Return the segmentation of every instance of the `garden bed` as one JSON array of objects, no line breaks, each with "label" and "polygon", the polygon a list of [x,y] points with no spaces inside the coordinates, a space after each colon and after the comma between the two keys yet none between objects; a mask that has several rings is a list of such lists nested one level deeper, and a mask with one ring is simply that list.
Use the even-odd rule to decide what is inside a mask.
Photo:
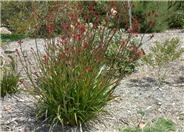
[{"label": "garden bed", "polygon": [[[172,68],[172,73],[163,85],[164,86],[159,87],[153,75],[152,74],[153,70],[149,69],[145,66],[140,67],[131,75],[123,80],[122,80],[120,85],[116,89],[114,94],[118,96],[115,100],[107,105],[105,109],[109,111],[109,114],[104,116],[100,114],[99,117],[102,122],[90,123],[93,127],[89,127],[88,123],[84,127],[84,131],[108,131],[119,131],[120,128],[133,127],[137,126],[142,117],[142,112],[144,112],[143,120],[147,123],[157,120],[160,116],[171,120],[176,123],[176,128],[177,132],[183,132],[184,130],[184,77],[184,60],[179,60],[171,64],[169,68]],[[45,132],[49,130],[49,125],[46,123],[42,124],[41,121],[36,121],[34,116],[33,99],[31,95],[28,95],[24,93],[18,93],[12,96],[8,96],[3,100],[1,99],[2,104],[1,107],[1,112],[0,116],[2,131],[10,130],[11,131],[15,131],[28,132],[32,131],[37,132]],[[155,33],[153,39],[143,44],[143,46],[146,52],[150,52],[149,51],[148,47],[153,46],[155,41],[163,42],[167,39],[171,39],[177,37],[179,38],[183,48],[184,46],[184,33],[180,30],[171,30],[161,33]],[[32,39],[25,39],[22,44],[23,50],[30,50],[32,46],[34,48],[36,42]],[[17,42],[11,42],[7,47],[7,49],[12,51],[19,47],[18,46]],[[43,40],[39,38],[38,44],[39,49],[43,49]],[[78,128],[73,128],[68,127],[65,130],[71,131],[71,128],[74,132]],[[61,130],[60,125],[53,131],[56,132]],[[147,37],[151,34],[146,34]],[[184,59],[183,55],[181,59]]]}]

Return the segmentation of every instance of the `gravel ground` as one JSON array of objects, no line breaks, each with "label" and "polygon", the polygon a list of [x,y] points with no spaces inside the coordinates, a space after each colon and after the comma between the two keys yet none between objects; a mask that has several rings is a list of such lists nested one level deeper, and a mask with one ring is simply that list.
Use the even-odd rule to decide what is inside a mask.
[{"label": "gravel ground", "polygon": [[[163,85],[159,87],[152,73],[155,72],[144,65],[140,67],[133,74],[121,81],[121,83],[116,89],[114,94],[118,96],[115,100],[107,105],[105,109],[109,111],[109,114],[105,115],[100,114],[98,117],[103,121],[100,123],[89,123],[94,127],[89,127],[87,123],[84,127],[82,131],[97,132],[110,132],[117,131],[121,128],[132,127],[136,127],[141,119],[147,123],[157,120],[160,116],[169,119],[170,119],[176,123],[176,132],[184,132],[184,60],[179,60],[172,63],[168,68],[172,69],[169,75],[169,77]],[[30,95],[23,93],[18,93],[13,96],[8,96],[4,99],[0,99],[1,103],[0,107],[1,109],[0,119],[1,123],[1,129],[0,131],[5,132],[9,131],[18,132],[47,132],[49,129],[49,124],[38,121],[35,120],[33,103],[35,99]],[[158,41],[162,42],[167,39],[175,38],[175,37],[179,38],[182,44],[182,47],[184,47],[184,31],[180,30],[171,30],[161,33],[155,33],[153,39],[143,45],[144,49],[148,52],[148,47],[154,45],[154,41]],[[25,39],[22,45],[24,50],[29,50],[33,46],[34,40]],[[10,50],[15,50],[18,45],[13,42],[6,48]],[[77,131],[78,128],[74,128],[66,127],[63,131]],[[39,39],[38,42],[39,49],[43,49],[43,40]],[[56,126],[56,128],[52,131],[57,132],[61,132],[60,126]],[[143,118],[141,114],[138,114],[142,111],[146,113]],[[146,34],[147,37],[151,34]],[[184,59],[184,56],[181,57]]]}]

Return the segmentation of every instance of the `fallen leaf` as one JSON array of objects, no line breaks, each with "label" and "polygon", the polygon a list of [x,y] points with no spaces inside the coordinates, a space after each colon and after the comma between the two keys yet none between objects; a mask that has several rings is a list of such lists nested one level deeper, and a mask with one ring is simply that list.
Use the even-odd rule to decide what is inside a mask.
[{"label": "fallen leaf", "polygon": [[3,109],[6,111],[8,111],[12,109],[13,108],[9,105],[9,106]]},{"label": "fallen leaf", "polygon": [[141,121],[138,126],[139,126],[139,128],[143,129],[145,126],[146,125],[145,122]]}]

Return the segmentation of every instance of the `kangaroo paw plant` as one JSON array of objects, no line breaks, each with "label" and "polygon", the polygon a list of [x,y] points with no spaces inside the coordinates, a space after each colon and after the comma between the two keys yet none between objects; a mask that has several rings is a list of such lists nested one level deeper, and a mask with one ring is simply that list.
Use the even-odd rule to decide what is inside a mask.
[{"label": "kangaroo paw plant", "polygon": [[[104,106],[114,98],[113,92],[117,85],[118,87],[120,80],[128,74],[126,68],[144,54],[144,50],[139,49],[143,36],[138,43],[132,46],[130,42],[135,38],[138,37],[140,27],[139,18],[135,16],[130,17],[128,13],[128,6],[127,2],[96,2],[94,1],[85,3],[87,8],[83,11],[83,2],[65,2],[58,1],[56,2],[45,2],[48,13],[43,15],[39,7],[33,7],[32,10],[33,15],[31,17],[36,21],[34,22],[44,21],[44,30],[47,34],[44,45],[44,52],[41,52],[36,41],[36,48],[31,48],[31,57],[25,57],[25,53],[23,51],[23,41],[18,41],[21,48],[16,50],[30,83],[30,87],[26,87],[38,100],[38,116],[43,117],[54,124],[59,123],[63,125],[81,125],[93,119],[98,113],[103,111]],[[122,22],[127,22],[125,26],[130,28],[129,19],[132,19],[132,29],[128,30],[122,30],[122,35],[117,35],[115,43],[113,44],[114,37],[119,31],[118,25]],[[117,21],[117,27],[112,27],[111,23],[115,18]],[[54,32],[61,27],[63,31],[58,35]],[[122,74],[117,78],[114,78],[114,74],[118,71]],[[111,45],[116,45],[112,54],[110,54],[111,49]],[[95,6],[101,4],[101,11],[96,9]],[[147,17],[148,27],[151,27],[154,22],[150,23]],[[65,16],[65,19],[57,19],[61,16]],[[40,29],[39,24],[33,27]],[[113,7],[114,12],[110,11]],[[57,24],[59,20],[60,25]],[[33,90],[30,89],[32,85]],[[156,14],[150,14],[153,16]]]}]

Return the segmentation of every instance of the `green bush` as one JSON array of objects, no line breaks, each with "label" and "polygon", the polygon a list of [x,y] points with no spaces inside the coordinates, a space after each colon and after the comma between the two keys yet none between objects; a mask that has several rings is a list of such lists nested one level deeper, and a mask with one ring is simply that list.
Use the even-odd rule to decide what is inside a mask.
[{"label": "green bush", "polygon": [[156,44],[155,46],[150,48],[151,52],[147,54],[147,55],[142,58],[142,62],[147,65],[151,67],[155,72],[155,75],[160,85],[161,85],[166,78],[168,73],[168,70],[166,70],[166,67],[172,62],[176,60],[183,54],[184,50],[184,48],[181,48],[181,46],[178,39],[173,39],[169,41],[167,40],[162,44],[158,43],[160,42],[155,42]]},{"label": "green bush", "polygon": [[180,1],[176,1],[174,2],[170,1],[169,3],[169,7],[171,8],[174,7],[175,9],[174,15],[168,19],[169,23],[169,27],[172,28],[184,28],[184,3]]},{"label": "green bush", "polygon": [[28,16],[32,15],[31,14],[31,2],[26,2],[8,1],[5,1],[1,2],[1,14],[2,14],[1,18],[1,22],[2,26],[8,27],[13,33],[23,34],[27,34],[29,31],[29,27],[31,26],[32,20],[31,22],[29,18],[28,20]]},{"label": "green bush", "polygon": [[[141,33],[150,32],[148,33],[156,32],[160,32],[168,29],[172,27],[181,27],[181,26],[183,22],[183,11],[183,6],[182,2],[158,1],[137,1],[133,2],[129,2],[132,10],[132,15],[137,17],[140,18],[140,23],[143,25],[139,28]],[[120,29],[121,28],[128,30],[128,28],[124,25],[129,25],[129,18],[125,15],[130,15],[123,10],[127,8],[127,2],[126,2],[124,7],[122,8],[117,7],[123,3],[121,2],[117,2],[116,5],[118,14],[120,15],[125,14],[123,20],[127,17],[126,22],[121,22],[121,25],[117,24],[119,22],[115,19],[111,21],[111,28],[113,28],[117,26],[118,25]],[[105,8],[108,5],[110,9],[113,9],[113,4],[107,4],[111,2],[92,2],[95,7],[94,11],[99,12],[102,20],[100,24],[103,25],[105,20],[105,16],[107,12]],[[89,2],[82,2],[84,13],[80,15],[84,16],[87,15],[92,16],[86,20],[87,23],[94,22],[97,18],[97,16],[92,13],[87,10],[89,7],[91,3]],[[151,21],[156,23],[157,26],[151,26],[148,30],[147,25],[151,24],[145,20],[151,20]],[[134,20],[135,18],[132,19],[132,24],[134,24]],[[155,18],[155,14],[158,14],[158,17]],[[146,18],[145,16],[146,13]]]},{"label": "green bush", "polygon": [[[56,5],[52,4],[52,2],[50,1],[39,1],[33,2],[29,1],[23,2],[7,1],[3,1],[2,4],[2,25],[9,28],[13,33],[18,34],[29,34],[33,35],[33,33],[36,33],[36,36],[39,37],[49,37],[45,35],[47,35],[46,28],[46,24],[45,22],[47,18],[46,18],[53,9],[56,9]],[[60,26],[62,19],[66,24],[66,20],[64,19],[68,19],[67,14],[63,15],[61,12],[62,16],[59,14],[56,16],[57,18],[55,22],[55,25],[58,25],[58,26],[57,30],[54,31],[57,35],[61,33],[62,32],[61,27],[59,28],[59,24]],[[67,5],[67,6],[71,6],[70,1]],[[34,12],[37,12],[36,16],[32,14],[34,14]],[[59,3],[62,4],[61,0]]]},{"label": "green bush", "polygon": [[[122,75],[120,74],[124,74],[123,71],[126,73],[130,74],[135,71],[134,70],[137,65],[137,60],[141,58],[144,53],[144,50],[139,47],[138,47],[140,40],[136,38],[132,39],[129,43],[123,45],[124,50],[122,51],[124,52],[119,52],[119,49],[120,51],[122,47],[118,44],[119,42],[119,37],[122,36],[126,36],[123,32],[123,30],[119,30],[114,36],[111,43],[110,42],[109,48],[108,48],[106,53],[106,57],[108,61],[114,61],[114,65],[116,68],[117,69],[115,73],[114,72],[114,77],[118,77]],[[133,61],[127,65],[125,64],[130,61],[129,58],[133,59],[135,61]],[[107,62],[110,64],[113,62]]]},{"label": "green bush", "polygon": [[11,72],[7,71],[5,72],[3,72],[3,79],[1,81],[1,97],[4,97],[8,94],[12,95],[13,94],[17,92],[18,90],[19,79],[19,75],[17,75]]},{"label": "green bush", "polygon": [[3,98],[8,94],[12,95],[13,94],[17,92],[18,91],[19,81],[20,76],[18,72],[17,74],[17,66],[16,62],[14,58],[10,56],[7,57],[5,61],[9,61],[10,62],[4,62],[4,64],[7,63],[5,64],[7,65],[0,64],[4,66],[0,68],[2,69],[0,69],[2,73],[1,81],[0,85],[1,83],[1,97],[3,97]]},{"label": "green bush", "polygon": [[[169,18],[174,15],[173,12],[176,11],[172,8],[173,9],[168,9],[168,2],[166,1],[136,1],[132,3],[136,4],[135,5],[135,8],[132,9],[133,14],[141,18],[141,21],[143,25],[140,30],[140,32],[155,32],[160,32],[165,30],[169,28],[168,19]],[[146,31],[145,26],[147,23],[146,24],[146,19],[156,22],[157,26],[153,26],[147,31]],[[158,17],[157,18],[153,17],[156,15],[152,12],[156,12],[158,15]],[[151,14],[150,16],[148,15]],[[153,14],[155,15],[152,15]]]}]

